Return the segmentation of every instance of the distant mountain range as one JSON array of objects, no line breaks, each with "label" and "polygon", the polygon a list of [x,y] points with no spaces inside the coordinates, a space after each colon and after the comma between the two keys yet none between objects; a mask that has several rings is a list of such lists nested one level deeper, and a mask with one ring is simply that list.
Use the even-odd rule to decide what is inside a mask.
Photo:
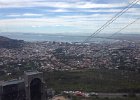
[{"label": "distant mountain range", "polygon": [[100,38],[113,39],[118,40],[122,40],[135,41],[140,40],[140,34],[136,33],[137,34],[125,34],[121,33],[123,34],[119,33],[121,34],[116,34],[114,35],[110,34],[104,35],[94,36]]},{"label": "distant mountain range", "polygon": [[139,41],[140,39],[140,34],[118,34],[113,36],[114,39],[125,40],[135,41]]},{"label": "distant mountain range", "polygon": [[8,49],[13,48],[17,48],[21,47],[24,42],[23,40],[19,40],[11,39],[6,37],[0,36],[0,48],[10,48]]}]

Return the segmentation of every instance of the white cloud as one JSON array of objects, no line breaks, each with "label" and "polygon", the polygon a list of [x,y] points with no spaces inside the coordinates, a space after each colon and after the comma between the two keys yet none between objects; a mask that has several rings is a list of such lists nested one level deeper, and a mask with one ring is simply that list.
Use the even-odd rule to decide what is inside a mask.
[{"label": "white cloud", "polygon": [[29,13],[25,13],[21,16],[43,16],[43,14],[39,14]]},{"label": "white cloud", "polygon": [[85,2],[87,3],[82,3],[84,4],[80,3],[78,4],[77,8],[108,8],[119,7],[123,7],[127,5],[123,3],[124,4],[97,4],[89,2]]},{"label": "white cloud", "polygon": [[54,10],[47,10],[50,12],[73,12],[71,10],[63,9],[58,9]]},{"label": "white cloud", "polygon": [[42,27],[38,25],[34,25],[30,27],[37,28]]},{"label": "white cloud", "polygon": [[[22,7],[24,8],[29,7],[35,7],[35,9],[39,9],[39,11],[35,13],[31,13],[27,11],[21,12],[22,13],[16,12],[4,14],[10,19],[0,19],[0,28],[3,27],[11,27],[11,26],[16,28],[21,27],[29,27],[25,30],[28,30],[28,28],[32,28],[35,29],[35,28],[39,29],[43,27],[54,27],[54,31],[55,29],[57,32],[57,28],[61,26],[64,27],[74,27],[78,29],[76,30],[73,29],[74,32],[93,32],[103,25],[103,24],[118,12],[119,12],[123,9],[120,8],[116,9],[118,7],[123,7],[127,6],[128,2],[119,3],[119,2],[105,4],[101,3],[98,3],[94,2],[95,0],[85,0],[9,0],[0,0],[0,10],[1,8]],[[131,9],[117,20],[105,30],[102,32],[113,32],[117,30],[119,28],[121,28],[121,25],[124,25],[129,22],[133,21],[133,19],[140,15],[139,13],[140,9],[140,8],[131,8]],[[131,29],[133,27],[129,27],[129,32],[136,31]],[[134,24],[133,28],[138,28],[139,26]],[[49,7],[53,7],[56,9],[47,9]],[[72,12],[69,14],[70,13],[65,14],[65,12]],[[55,14],[55,16],[51,16],[51,14]],[[24,29],[21,28],[21,31],[24,31]],[[67,30],[68,32],[73,30]],[[96,9],[97,8],[101,8],[100,9]],[[8,17],[12,17],[11,19]],[[44,7],[43,8],[39,8],[42,7]],[[45,6],[46,9],[44,9]],[[94,8],[96,8],[95,9],[91,9]],[[54,13],[58,12],[57,13],[57,14]],[[14,29],[15,28],[11,29],[14,30]],[[103,9],[106,8],[108,9]],[[136,17],[131,17],[134,16]],[[140,31],[140,30],[136,30],[139,31]]]},{"label": "white cloud", "polygon": [[25,13],[21,14],[9,14],[5,16],[12,17],[36,17],[43,16],[43,14],[39,14],[31,13]]},{"label": "white cloud", "polygon": [[13,0],[9,2],[9,0],[7,3],[7,0],[6,1],[2,0],[1,2],[0,0],[0,8],[4,8],[15,7],[37,7],[42,6],[49,7],[64,8],[104,8],[119,7],[123,7],[127,5],[125,3],[121,4],[123,3],[115,4],[98,4],[91,2],[86,1],[82,2],[53,2],[41,1],[43,2],[35,0],[32,0],[28,1],[30,0],[25,0],[19,1]]},{"label": "white cloud", "polygon": [[[49,27],[54,27],[54,28],[57,32],[57,28],[55,28],[60,26],[65,27],[73,27],[77,28],[77,31],[82,32],[93,32],[103,25],[103,24],[113,16],[113,14],[107,15],[109,14],[100,14],[102,15],[96,14],[92,14],[94,15],[85,15],[69,16],[63,16],[52,18],[53,17],[36,18],[22,18],[10,19],[6,19],[0,20],[0,27],[9,27],[13,26],[18,27],[30,27],[34,28]],[[135,19],[129,18],[127,18],[123,17],[125,18],[120,18],[111,25],[105,30],[104,29],[103,33],[106,32],[111,33],[109,32],[114,32],[118,29],[122,27],[122,25],[127,25],[125,24],[131,22]],[[136,28],[140,27],[137,25],[132,26]],[[130,32],[134,32],[135,30],[133,30],[131,29]],[[72,30],[67,30],[67,32],[71,31]],[[140,31],[140,30],[136,30],[138,31]],[[40,32],[42,31],[41,29]],[[131,28],[133,27],[129,27]]]},{"label": "white cloud", "polygon": [[[44,10],[42,11],[54,13],[55,12],[59,12],[64,13],[62,12],[66,12],[70,13],[68,12],[82,13],[86,12],[97,13],[116,13],[121,11],[123,9],[113,9],[115,8],[103,9],[104,8],[100,9],[95,9],[97,10],[93,9],[87,9],[89,8],[81,9],[82,8],[72,9],[63,8],[59,9],[54,9],[48,10]],[[132,8],[130,9],[126,12],[132,13],[136,13],[140,11],[140,8]]]}]

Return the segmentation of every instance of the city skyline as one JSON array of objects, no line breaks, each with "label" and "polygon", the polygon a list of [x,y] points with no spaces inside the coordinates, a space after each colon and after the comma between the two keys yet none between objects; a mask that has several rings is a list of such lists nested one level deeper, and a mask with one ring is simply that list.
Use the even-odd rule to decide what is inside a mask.
[{"label": "city skyline", "polygon": [[[59,33],[66,35],[64,34],[77,35],[85,35],[85,34],[89,35],[96,31],[99,28],[111,18],[118,12],[119,12],[134,0],[123,0],[21,0],[0,0],[0,32],[19,32],[30,33],[61,34]],[[134,7],[130,9],[113,23],[113,24],[110,25],[104,30],[100,33],[113,33],[117,31],[121,28],[125,26],[126,24],[130,23],[140,16],[140,2],[138,2]],[[139,33],[140,31],[139,27],[140,21],[137,21],[137,22],[130,26],[125,30],[122,31],[122,33]]]}]

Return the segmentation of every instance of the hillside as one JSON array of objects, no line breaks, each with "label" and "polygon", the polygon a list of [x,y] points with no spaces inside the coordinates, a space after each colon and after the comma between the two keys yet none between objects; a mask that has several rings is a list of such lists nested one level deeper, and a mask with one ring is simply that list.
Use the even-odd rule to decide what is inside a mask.
[{"label": "hillside", "polygon": [[23,40],[17,40],[11,39],[6,37],[0,36],[0,48],[10,48],[8,49],[12,48],[16,48],[21,47],[24,42]]},{"label": "hillside", "polygon": [[95,69],[93,70],[88,70],[82,71],[84,70],[74,71],[60,71],[48,72],[44,72],[44,79],[47,84],[48,87],[52,87],[53,88],[57,91],[64,91],[66,90],[71,91],[82,90],[80,91],[94,92],[92,91],[99,92],[113,92],[111,93],[118,92],[128,92],[133,91],[139,93],[140,91],[140,74],[130,71],[113,70],[99,69]]}]

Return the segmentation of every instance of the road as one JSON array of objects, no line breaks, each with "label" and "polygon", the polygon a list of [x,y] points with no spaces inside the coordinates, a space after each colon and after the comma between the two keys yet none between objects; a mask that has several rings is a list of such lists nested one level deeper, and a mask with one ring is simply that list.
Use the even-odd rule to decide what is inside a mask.
[{"label": "road", "polygon": [[[105,97],[112,98],[121,97],[125,97],[129,96],[128,93],[98,93],[98,97],[105,98]],[[140,97],[140,93],[137,93],[136,96],[139,97]]]}]

